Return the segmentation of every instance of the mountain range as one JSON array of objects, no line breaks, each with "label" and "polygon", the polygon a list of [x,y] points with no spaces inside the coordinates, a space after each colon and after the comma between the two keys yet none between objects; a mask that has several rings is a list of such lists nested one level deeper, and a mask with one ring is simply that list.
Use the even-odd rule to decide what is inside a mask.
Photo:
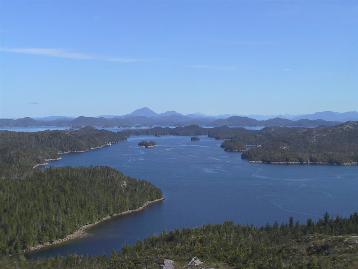
[{"label": "mountain range", "polygon": [[217,126],[246,127],[271,127],[275,126],[302,127],[333,126],[341,122],[350,121],[358,121],[358,112],[355,111],[342,113],[328,111],[322,112],[318,112],[313,114],[272,117],[261,115],[254,115],[250,117],[244,116],[223,115],[221,116],[209,116],[201,114],[190,114],[186,115],[173,111],[169,111],[162,113],[157,113],[149,108],[145,107],[136,110],[131,113],[119,116],[117,115],[105,115],[97,117],[91,117],[81,116],[77,117],[53,116],[38,118],[32,118],[28,117],[17,119],[0,119],[0,127],[44,127],[48,126],[69,127],[81,127],[85,126],[106,127],[141,127],[164,126],[173,126],[196,125],[213,127]]},{"label": "mountain range", "polygon": [[325,111],[321,112],[318,112],[311,114],[302,115],[290,117],[290,119],[296,120],[301,119],[318,120],[318,119],[322,120],[331,121],[343,122],[352,121],[358,121],[358,112],[356,111],[344,112],[342,113],[330,111]]}]

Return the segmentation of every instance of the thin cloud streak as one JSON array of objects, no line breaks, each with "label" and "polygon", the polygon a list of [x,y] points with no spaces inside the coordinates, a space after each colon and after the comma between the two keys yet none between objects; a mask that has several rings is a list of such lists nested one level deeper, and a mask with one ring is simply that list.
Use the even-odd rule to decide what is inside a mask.
[{"label": "thin cloud streak", "polygon": [[35,55],[51,57],[68,59],[75,60],[86,60],[103,61],[121,63],[134,63],[152,61],[147,59],[126,58],[110,57],[103,57],[96,55],[89,54],[77,52],[74,52],[62,49],[50,48],[10,48],[0,47],[0,52],[22,54]]},{"label": "thin cloud streak", "polygon": [[235,70],[236,68],[235,66],[231,66],[213,65],[202,64],[198,64],[196,65],[191,65],[190,68],[197,69],[215,70]]}]

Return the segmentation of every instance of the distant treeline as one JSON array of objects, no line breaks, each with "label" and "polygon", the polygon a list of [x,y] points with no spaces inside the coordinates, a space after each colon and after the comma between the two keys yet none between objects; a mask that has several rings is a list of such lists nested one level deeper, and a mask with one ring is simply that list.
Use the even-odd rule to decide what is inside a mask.
[{"label": "distant treeline", "polygon": [[255,127],[259,126],[266,127],[282,126],[291,127],[306,127],[331,126],[339,124],[339,122],[321,120],[319,119],[313,120],[307,119],[293,120],[281,118],[274,118],[266,120],[257,120],[252,118],[240,116],[233,116],[222,119],[218,119],[214,117],[208,116],[183,115],[178,113],[161,115],[151,116],[126,115],[118,117],[88,117],[82,116],[75,118],[60,118],[48,120],[34,119],[29,117],[17,119],[0,119],[0,127],[42,127],[46,126],[69,127],[78,128],[86,126],[105,128],[121,127],[152,126],[184,126],[196,124],[196,125],[213,127],[224,126],[224,125],[234,127]]},{"label": "distant treeline", "polygon": [[157,237],[149,238],[132,246],[125,247],[122,251],[113,253],[111,257],[71,257],[34,261],[7,258],[0,261],[0,268],[17,268],[28,269],[36,268],[43,269],[56,268],[79,269],[86,268],[113,269],[117,268],[126,269],[148,268],[149,269],[160,268],[163,259],[173,259],[179,268],[187,268],[187,263],[195,256],[204,262],[203,268],[263,268],[268,269],[291,268],[353,269],[358,267],[358,213],[346,218],[332,218],[327,214],[318,223],[309,219],[306,224],[300,224],[291,218],[286,224],[277,224],[269,225],[259,228],[239,225],[229,222],[219,225],[207,225],[200,228],[178,230],[164,233]]},{"label": "distant treeline", "polygon": [[214,137],[220,139],[226,139],[221,146],[227,151],[237,151],[242,152],[242,157],[251,161],[270,163],[332,164],[343,165],[358,164],[358,122],[350,122],[344,124],[332,127],[308,128],[268,128],[258,131],[253,131],[242,129],[227,129],[216,132]]}]

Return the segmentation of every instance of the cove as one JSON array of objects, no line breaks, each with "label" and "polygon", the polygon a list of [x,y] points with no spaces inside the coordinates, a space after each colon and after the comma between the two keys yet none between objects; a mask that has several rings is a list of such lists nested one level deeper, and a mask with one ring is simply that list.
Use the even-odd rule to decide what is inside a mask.
[{"label": "cove", "polygon": [[[333,215],[346,216],[358,210],[358,167],[281,165],[252,164],[242,159],[239,153],[227,153],[220,147],[221,141],[203,137],[197,142],[191,142],[189,137],[170,136],[156,137],[130,137],[128,141],[98,150],[88,152],[65,155],[62,160],[50,163],[52,167],[69,166],[107,165],[115,168],[130,176],[148,180],[163,190],[166,201],[152,205],[143,211],[130,215],[111,219],[94,227],[88,231],[88,236],[30,254],[30,258],[42,258],[63,255],[77,254],[82,255],[110,255],[113,250],[119,250],[124,246],[160,233],[179,228],[190,228],[208,224],[222,223],[226,221],[233,221],[240,224],[261,225],[276,222],[286,222],[290,216],[303,223],[308,218],[317,219],[327,212]],[[138,142],[145,139],[154,140],[158,145],[152,149],[144,149],[137,146]]]}]

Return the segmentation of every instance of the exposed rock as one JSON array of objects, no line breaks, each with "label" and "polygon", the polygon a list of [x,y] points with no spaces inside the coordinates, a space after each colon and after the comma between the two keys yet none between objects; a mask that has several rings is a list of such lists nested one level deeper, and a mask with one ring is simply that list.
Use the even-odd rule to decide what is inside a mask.
[{"label": "exposed rock", "polygon": [[162,266],[161,264],[161,268],[164,269],[175,269],[174,263],[175,264],[173,260],[168,259],[164,259],[163,264]]},{"label": "exposed rock", "polygon": [[195,257],[192,258],[192,259],[188,264],[189,267],[198,267],[203,264],[202,260],[201,262],[199,258]]}]

